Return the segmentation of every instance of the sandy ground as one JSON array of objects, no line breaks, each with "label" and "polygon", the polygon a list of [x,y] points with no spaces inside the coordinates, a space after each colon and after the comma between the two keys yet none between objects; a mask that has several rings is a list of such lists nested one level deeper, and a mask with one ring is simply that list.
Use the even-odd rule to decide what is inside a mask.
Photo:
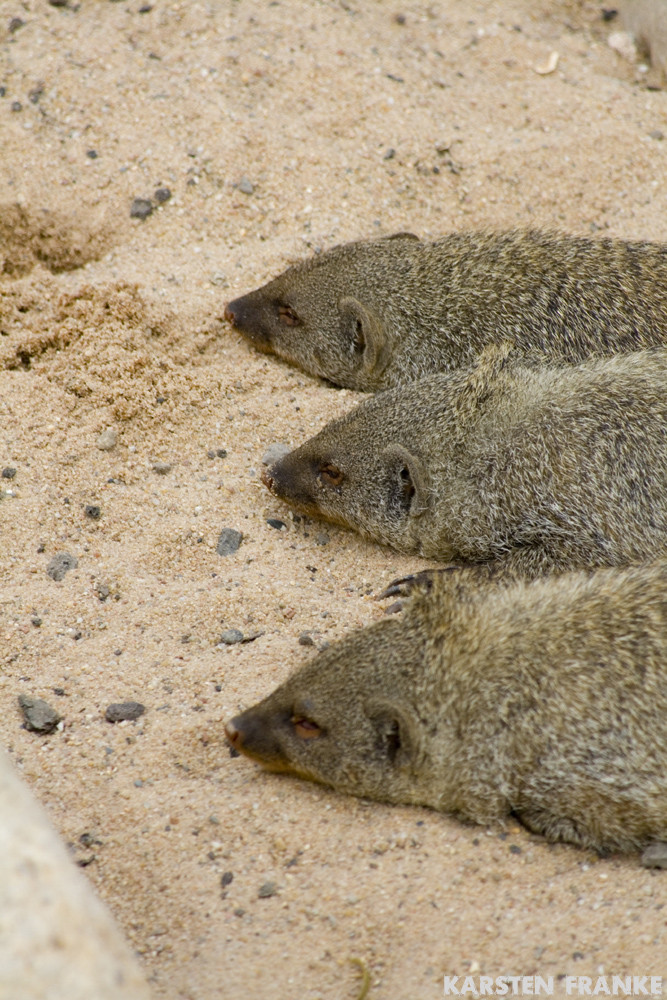
[{"label": "sandy ground", "polygon": [[[0,0],[0,466],[18,471],[0,482],[0,738],[139,954],[157,998],[354,999],[362,980],[356,957],[371,971],[371,1000],[428,1000],[442,995],[442,975],[667,975],[667,875],[642,871],[634,857],[601,860],[565,846],[550,847],[516,827],[501,835],[422,810],[369,804],[261,771],[245,759],[230,759],[220,723],[264,695],[312,652],[297,641],[308,630],[319,645],[383,615],[372,595],[393,577],[423,565],[318,523],[297,523],[259,484],[262,454],[272,441],[296,445],[357,400],[252,351],[221,320],[224,303],[313,251],[344,240],[408,229],[429,238],[457,228],[530,224],[634,238],[667,240],[667,93],[645,90],[642,74],[608,47],[598,5],[537,2],[380,3],[369,0],[165,2],[89,0],[57,8],[41,0]],[[24,730],[17,701],[19,692],[45,697],[63,716],[63,728],[44,738]],[[141,720],[111,725],[103,717],[108,703],[135,699],[148,708]],[[173,196],[144,221],[130,218],[131,202],[164,186]],[[48,577],[46,567],[57,552],[70,552],[79,562],[59,583]],[[215,545],[224,526],[244,532],[239,552],[222,558]],[[219,646],[225,627],[262,635],[243,645]],[[98,448],[99,435],[110,427],[118,434],[112,451]],[[555,72],[539,75],[553,51],[560,55]],[[282,532],[266,524],[270,515],[286,521]]]}]

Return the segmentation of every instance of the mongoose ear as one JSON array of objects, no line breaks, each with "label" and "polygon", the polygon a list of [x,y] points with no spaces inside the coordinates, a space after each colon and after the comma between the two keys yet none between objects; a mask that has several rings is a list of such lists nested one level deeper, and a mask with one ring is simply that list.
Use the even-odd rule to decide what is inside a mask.
[{"label": "mongoose ear", "polygon": [[360,370],[369,373],[380,373],[389,361],[390,351],[379,319],[354,298],[343,298],[339,304],[341,323],[341,332],[344,340],[349,346],[349,354],[357,360]]},{"label": "mongoose ear", "polygon": [[385,241],[398,240],[414,240],[419,241],[419,237],[411,232],[401,231],[384,237]]},{"label": "mongoose ear", "polygon": [[391,766],[402,769],[418,769],[423,757],[423,742],[416,720],[406,709],[404,705],[398,705],[382,698],[369,698],[365,704],[365,711],[377,735],[376,748],[387,760]]},{"label": "mongoose ear", "polygon": [[421,460],[398,443],[392,443],[383,450],[382,457],[387,463],[389,474],[389,490],[388,509],[398,515],[415,517],[424,513],[429,507],[428,474]]}]

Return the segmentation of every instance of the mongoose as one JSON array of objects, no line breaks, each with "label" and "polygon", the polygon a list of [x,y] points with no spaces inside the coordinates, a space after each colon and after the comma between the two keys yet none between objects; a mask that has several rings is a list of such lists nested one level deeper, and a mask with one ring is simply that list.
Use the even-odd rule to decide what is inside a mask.
[{"label": "mongoose", "polygon": [[260,703],[228,722],[225,732],[231,745],[268,768],[325,783],[340,791],[381,801],[428,806],[483,825],[500,823],[512,814],[534,833],[601,851],[630,851],[667,838],[667,564],[569,574],[499,587],[469,569],[433,575],[430,590],[416,590],[403,613],[377,622],[321,652]]},{"label": "mongoose", "polygon": [[624,0],[620,6],[621,23],[624,28],[632,34],[639,48],[649,56],[653,69],[647,82],[652,86],[664,87],[667,83],[667,3],[663,0]]},{"label": "mongoose", "polygon": [[474,368],[434,376],[372,396],[271,466],[261,477],[272,493],[300,511],[339,523],[400,551],[446,561],[482,562],[494,560],[499,568],[523,576],[570,569],[623,564],[656,556],[667,549],[667,349],[657,349],[561,367],[529,366],[520,358],[515,362],[507,345],[486,347]]},{"label": "mongoose", "polygon": [[409,234],[342,245],[288,269],[268,284],[228,304],[224,316],[255,345],[337,385],[365,391],[380,390],[469,364],[487,344],[510,338],[521,352],[529,351],[549,361],[575,363],[593,355],[607,356],[667,343],[667,245],[581,237],[533,230],[516,230],[505,232],[460,232],[430,243]]}]

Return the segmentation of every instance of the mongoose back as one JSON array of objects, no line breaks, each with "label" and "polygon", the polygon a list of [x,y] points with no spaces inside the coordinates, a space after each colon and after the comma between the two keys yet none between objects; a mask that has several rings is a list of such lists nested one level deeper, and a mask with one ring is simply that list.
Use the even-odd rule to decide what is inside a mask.
[{"label": "mongoose back", "polygon": [[290,268],[263,287],[229,303],[224,316],[256,346],[335,384],[366,391],[381,390],[434,373],[466,366],[490,343],[511,339],[521,352],[531,352],[547,361],[576,363],[592,355],[609,356],[667,343],[667,245],[585,237],[530,230],[502,232],[460,232],[429,243],[408,234],[341,245]]},{"label": "mongoose back", "polygon": [[231,745],[269,768],[322,782],[342,792],[393,803],[425,805],[486,826],[515,815],[527,828],[548,838],[604,851],[636,849],[667,837],[667,566],[658,565],[577,573],[501,586],[479,580],[472,569],[433,574],[431,591],[417,593],[402,612],[350,635],[303,666],[268,697],[229,722],[225,730]]},{"label": "mongoose back", "polygon": [[667,549],[667,348],[561,367],[527,366],[503,345],[487,347],[473,369],[437,375],[372,396],[270,467],[261,477],[272,493],[302,512],[336,522],[401,551],[446,561],[494,562],[519,575],[628,563],[654,557]]}]

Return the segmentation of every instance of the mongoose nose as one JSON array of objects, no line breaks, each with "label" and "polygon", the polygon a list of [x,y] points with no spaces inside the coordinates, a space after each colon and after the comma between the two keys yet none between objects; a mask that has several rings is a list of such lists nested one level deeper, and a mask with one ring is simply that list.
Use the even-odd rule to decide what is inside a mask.
[{"label": "mongoose nose", "polygon": [[236,718],[226,723],[224,728],[226,737],[231,746],[237,751],[241,749],[243,745],[243,732],[236,726]]},{"label": "mongoose nose", "polygon": [[224,311],[224,319],[228,321],[232,325],[236,325],[237,313],[235,310],[237,309],[237,301],[239,300],[234,300],[226,305]]}]

